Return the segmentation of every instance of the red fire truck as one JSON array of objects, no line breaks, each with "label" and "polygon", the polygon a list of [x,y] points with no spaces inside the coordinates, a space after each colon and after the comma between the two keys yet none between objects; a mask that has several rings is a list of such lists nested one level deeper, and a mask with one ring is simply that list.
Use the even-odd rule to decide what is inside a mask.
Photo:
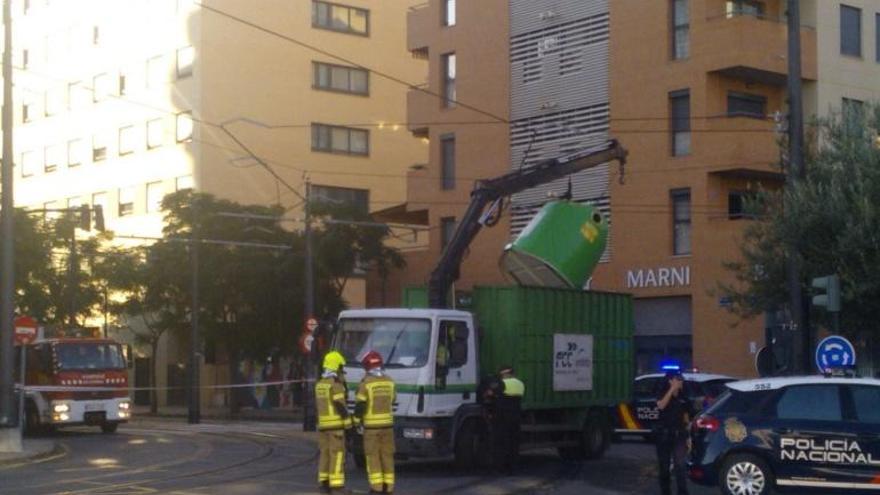
[{"label": "red fire truck", "polygon": [[[131,401],[129,396],[127,356],[129,347],[108,339],[89,337],[56,337],[52,338],[39,338],[26,346],[26,391],[24,413],[26,430],[31,432],[69,425],[99,425],[104,433],[114,433],[120,423],[127,422],[131,417]],[[16,348],[16,358],[20,359],[22,349]],[[20,367],[20,362],[16,367],[16,372]]]}]

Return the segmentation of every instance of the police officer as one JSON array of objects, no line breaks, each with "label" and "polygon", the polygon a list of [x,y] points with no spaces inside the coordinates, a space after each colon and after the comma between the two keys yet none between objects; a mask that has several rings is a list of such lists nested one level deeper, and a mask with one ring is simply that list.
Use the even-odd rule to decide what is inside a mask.
[{"label": "police officer", "polygon": [[688,491],[685,471],[685,465],[687,453],[688,425],[694,414],[692,401],[687,398],[683,390],[683,379],[680,370],[667,370],[666,377],[666,382],[659,392],[657,403],[659,410],[659,418],[654,432],[658,459],[659,479],[662,495],[671,495],[670,481],[670,461],[672,462],[675,475],[678,495],[687,495]]},{"label": "police officer", "polygon": [[378,352],[370,351],[363,357],[362,362],[366,373],[357,390],[355,414],[364,429],[364,449],[370,493],[393,493],[395,479],[393,458],[395,450],[393,430],[393,404],[396,397],[395,385],[392,379],[386,375],[383,369],[383,359]]},{"label": "police officer", "polygon": [[322,493],[343,492],[345,481],[344,477],[345,443],[344,430],[352,426],[346,406],[346,392],[343,372],[346,361],[338,351],[330,351],[324,356],[322,376],[315,386],[315,403],[317,410],[320,453],[318,475],[319,488]]},{"label": "police officer", "polygon": [[498,371],[497,376],[489,378],[488,382],[482,386],[482,399],[489,421],[489,426],[492,448],[492,460],[495,468],[509,474],[513,469],[519,450],[519,444],[521,413],[521,401],[525,391],[524,383],[514,376],[514,370],[512,366],[502,366]]}]

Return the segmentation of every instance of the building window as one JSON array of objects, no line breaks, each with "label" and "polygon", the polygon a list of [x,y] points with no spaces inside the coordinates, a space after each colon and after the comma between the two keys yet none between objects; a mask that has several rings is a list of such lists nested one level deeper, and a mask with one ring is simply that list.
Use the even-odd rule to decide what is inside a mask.
[{"label": "building window", "polygon": [[442,189],[447,190],[454,189],[456,184],[455,175],[455,155],[456,143],[454,134],[441,136],[441,163],[442,167],[441,176],[441,185]]},{"label": "building window", "polygon": [[690,111],[689,90],[681,90],[669,93],[670,115],[670,128],[672,133],[671,146],[673,156],[682,156],[690,154],[691,150]]},{"label": "building window", "polygon": [[67,205],[66,207],[70,209],[75,208],[77,208],[84,204],[84,200],[83,197],[79,196],[74,196],[76,197],[71,197],[67,199]]},{"label": "building window", "polygon": [[369,12],[368,10],[320,1],[313,0],[312,5],[312,25],[313,27],[354,34],[369,35]]},{"label": "building window", "polygon": [[127,94],[127,76],[124,72],[120,72],[118,78],[118,95],[123,96]]},{"label": "building window", "polygon": [[193,126],[192,111],[177,113],[176,120],[176,140],[178,143],[191,141],[193,137]]},{"label": "building window", "polygon": [[93,102],[99,102],[106,99],[111,94],[111,81],[108,74],[99,74],[93,77]]},{"label": "building window", "polygon": [[148,59],[146,65],[146,88],[158,88],[168,81],[167,65],[164,56],[160,55]]},{"label": "building window", "polygon": [[118,142],[119,155],[121,156],[133,153],[137,146],[137,135],[135,131],[135,127],[132,125],[124,126],[119,129]]},{"label": "building window", "polygon": [[46,146],[44,150],[44,172],[49,173],[56,171],[61,161],[61,147],[57,145]]},{"label": "building window", "polygon": [[765,13],[765,5],[763,1],[753,0],[728,0],[726,3],[726,9],[727,17],[729,18],[746,15],[762,18]]},{"label": "building window", "polygon": [[118,194],[118,216],[122,217],[132,215],[134,212],[134,204],[136,192],[135,187],[131,186],[130,187],[120,188]]},{"label": "building window", "polygon": [[369,95],[369,90],[368,84],[369,78],[369,71],[362,69],[342,66],[318,62],[313,62],[313,87],[317,89],[342,92],[363,95]]},{"label": "building window", "polygon": [[164,128],[164,119],[160,118],[148,121],[146,126],[147,132],[147,148],[152,149],[161,146],[164,142],[165,129]]},{"label": "building window", "polygon": [[61,112],[63,105],[63,89],[56,86],[46,91],[45,96],[45,101],[44,112],[45,116],[51,116]]},{"label": "building window", "polygon": [[365,156],[369,154],[369,132],[365,130],[339,126],[334,126],[322,124],[312,124],[312,151],[342,153]]},{"label": "building window", "polygon": [[673,214],[673,255],[686,255],[691,254],[691,201],[689,189],[673,190],[671,195]]},{"label": "building window", "polygon": [[753,117],[762,119],[766,117],[766,110],[767,98],[763,96],[759,95],[729,91],[727,99],[728,108],[727,113],[730,116],[742,116]]},{"label": "building window", "polygon": [[176,70],[177,78],[182,78],[191,76],[193,72],[193,65],[195,53],[192,46],[177,49],[176,58]]},{"label": "building window", "polygon": [[29,67],[29,50],[25,48],[22,52],[22,63],[21,65],[23,69],[27,70]]},{"label": "building window", "polygon": [[75,167],[80,165],[84,162],[86,149],[82,139],[69,140],[67,147],[67,152],[68,156],[67,163],[68,167]]},{"label": "building window", "polygon": [[367,213],[369,210],[369,191],[365,189],[344,188],[340,187],[317,185],[311,185],[310,197],[314,203],[327,203],[331,205],[345,205],[353,208],[360,212]]},{"label": "building window", "polygon": [[39,158],[35,151],[27,151],[22,153],[22,177],[28,177],[33,176],[36,172],[39,165]]},{"label": "building window", "polygon": [[103,136],[99,135],[94,135],[92,141],[92,161],[97,162],[105,160],[107,157],[107,144],[106,140]]},{"label": "building window", "polygon": [[94,209],[100,208],[103,214],[108,214],[107,204],[107,193],[103,192],[92,193],[91,204]]},{"label": "building window", "polygon": [[161,182],[153,182],[146,185],[146,213],[155,213],[161,211],[161,203],[164,196],[164,184]]},{"label": "building window", "polygon": [[100,26],[96,25],[94,25],[92,31],[92,43],[95,47],[99,45],[101,40],[100,31]]},{"label": "building window", "polygon": [[80,81],[76,81],[68,84],[68,108],[72,110],[84,107],[90,99],[89,93],[92,93],[86,89]]},{"label": "building window", "polygon": [[688,58],[690,49],[689,38],[689,4],[688,0],[671,0],[672,20],[672,58],[677,60]]},{"label": "building window", "polygon": [[34,106],[33,101],[28,99],[24,99],[22,103],[22,122],[27,123],[32,121],[34,116]]},{"label": "building window", "polygon": [[754,210],[757,197],[756,193],[745,191],[730,191],[728,195],[728,218],[732,220],[739,219],[753,219],[758,216]]},{"label": "building window", "polygon": [[455,26],[456,22],[456,0],[444,0],[443,5],[443,26]]},{"label": "building window", "polygon": [[441,58],[443,78],[443,86],[444,106],[450,108],[455,106],[456,102],[456,53],[449,53],[447,54],[443,54]]},{"label": "building window", "polygon": [[441,217],[441,249],[444,250],[448,245],[451,241],[455,232],[456,226],[456,221],[455,217]]},{"label": "building window", "polygon": [[861,9],[845,5],[840,5],[841,54],[846,55],[861,57],[862,53],[861,42]]},{"label": "building window", "polygon": [[175,190],[178,191],[190,189],[193,189],[193,176],[182,176],[175,179]]}]

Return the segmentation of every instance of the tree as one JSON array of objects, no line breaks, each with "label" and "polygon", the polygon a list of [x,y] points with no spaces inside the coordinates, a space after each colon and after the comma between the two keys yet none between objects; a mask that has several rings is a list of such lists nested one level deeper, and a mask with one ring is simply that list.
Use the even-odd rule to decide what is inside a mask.
[{"label": "tree", "polygon": [[[784,306],[788,298],[785,280],[785,246],[795,245],[801,262],[801,282],[805,295],[810,291],[809,283],[812,278],[832,274],[840,275],[842,288],[842,328],[845,333],[866,331],[877,335],[880,328],[880,277],[875,270],[880,264],[880,139],[880,105],[873,104],[862,109],[852,108],[844,115],[839,114],[814,122],[807,157],[807,179],[784,191],[762,191],[750,206],[759,218],[746,228],[741,245],[742,260],[724,263],[734,276],[735,283],[719,285],[721,292],[731,298],[733,311],[744,317],[754,316],[764,311]],[[827,314],[817,310],[813,319],[827,324]]]}]

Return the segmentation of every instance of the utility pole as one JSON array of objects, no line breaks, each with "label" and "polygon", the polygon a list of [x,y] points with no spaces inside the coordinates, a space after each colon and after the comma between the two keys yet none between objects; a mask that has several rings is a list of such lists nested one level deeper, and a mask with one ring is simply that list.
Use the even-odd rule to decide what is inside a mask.
[{"label": "utility pole", "polygon": [[18,452],[22,450],[21,430],[18,426],[15,410],[15,396],[13,376],[14,356],[13,341],[15,304],[14,299],[14,207],[13,180],[13,156],[12,135],[13,131],[12,112],[13,107],[12,88],[12,43],[11,0],[3,0],[3,16],[4,32],[2,129],[3,136],[2,163],[0,167],[2,195],[0,202],[0,257],[0,452]]},{"label": "utility pole", "polygon": [[[311,194],[310,181],[306,178],[305,185],[304,216],[305,260],[304,272],[305,280],[304,315],[303,330],[305,331],[306,323],[309,319],[314,317],[315,305],[314,270],[312,246],[312,234],[310,210]],[[303,418],[303,431],[316,431],[316,421],[313,400],[313,392],[316,370],[315,355],[317,351],[317,339],[313,339],[311,347],[306,356],[305,379],[306,377]]]},{"label": "utility pole", "polygon": [[[804,153],[804,133],[801,68],[800,17],[799,0],[787,0],[788,54],[788,75],[787,82],[789,109],[789,156],[786,186],[789,191],[805,178]],[[793,366],[795,372],[804,372],[809,368],[807,362],[809,353],[807,348],[809,340],[809,323],[804,316],[804,303],[801,284],[799,246],[792,244],[787,247],[786,271],[789,294],[789,308],[792,325],[794,329],[793,348],[794,359]]]},{"label": "utility pole", "polygon": [[191,206],[192,220],[190,249],[192,269],[192,277],[191,340],[189,364],[188,424],[196,424],[200,423],[200,396],[199,383],[200,377],[198,344],[199,346],[199,255],[200,245],[197,209],[198,198],[193,194]]}]

